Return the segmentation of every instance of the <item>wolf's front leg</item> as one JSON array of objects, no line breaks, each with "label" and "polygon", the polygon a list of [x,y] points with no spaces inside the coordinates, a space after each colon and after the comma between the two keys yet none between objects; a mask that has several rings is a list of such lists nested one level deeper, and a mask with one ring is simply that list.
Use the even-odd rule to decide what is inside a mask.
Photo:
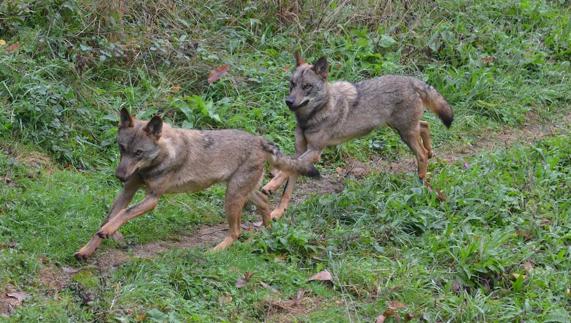
[{"label": "wolf's front leg", "polygon": [[[123,190],[119,193],[102,225],[106,224],[109,220],[116,216],[122,209],[126,208],[131,201],[138,190],[141,186],[142,182],[136,177],[125,183]],[[85,245],[77,252],[73,255],[79,260],[84,260],[88,257],[98,248],[102,241],[102,240],[96,233],[86,245]],[[120,238],[121,236],[119,232],[115,233],[114,238]]]},{"label": "wolf's front leg", "polygon": [[[288,178],[288,174],[284,173],[285,172],[280,171],[271,181],[262,188],[262,192],[269,194],[273,194]],[[296,126],[295,133],[295,142],[296,158],[300,158],[307,150],[308,145],[302,129]]]},{"label": "wolf's front leg", "polygon": [[153,193],[149,193],[140,203],[134,206],[122,210],[114,217],[107,222],[97,233],[99,237],[104,239],[109,237],[115,233],[119,228],[120,226],[124,224],[130,220],[147,212],[155,208],[158,203],[159,195]]},{"label": "wolf's front leg", "polygon": [[[285,212],[288,206],[292,196],[292,193],[294,189],[297,177],[296,175],[291,175],[285,178],[288,182],[279,203],[278,207],[271,212],[272,219],[279,219]],[[311,163],[315,163],[319,161],[321,152],[320,150],[315,150],[312,149],[308,150],[297,158],[299,159],[307,161]]]},{"label": "wolf's front leg", "polygon": [[270,195],[274,193],[288,178],[288,174],[282,171],[279,171],[277,175],[269,182],[262,188],[262,192],[263,192],[268,195]]},{"label": "wolf's front leg", "polygon": [[281,218],[287,209],[292,196],[292,193],[294,189],[297,177],[292,175],[287,180],[286,186],[283,194],[280,200],[278,207],[271,212],[271,219],[277,219]]}]

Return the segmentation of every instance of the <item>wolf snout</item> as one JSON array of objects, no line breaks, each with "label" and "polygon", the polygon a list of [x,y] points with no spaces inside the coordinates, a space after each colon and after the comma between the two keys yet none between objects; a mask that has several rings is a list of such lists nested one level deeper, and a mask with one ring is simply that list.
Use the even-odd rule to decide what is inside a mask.
[{"label": "wolf snout", "polygon": [[286,105],[290,108],[293,108],[295,100],[294,99],[294,98],[288,96],[285,100]]},{"label": "wolf snout", "polygon": [[125,172],[120,170],[118,170],[115,172],[115,176],[122,182],[125,182],[127,180],[127,176]]}]

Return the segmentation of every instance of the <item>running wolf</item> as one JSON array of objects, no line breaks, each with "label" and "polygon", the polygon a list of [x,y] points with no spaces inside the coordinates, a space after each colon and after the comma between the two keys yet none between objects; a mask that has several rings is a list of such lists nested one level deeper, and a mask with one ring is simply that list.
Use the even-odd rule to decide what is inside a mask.
[{"label": "running wolf", "polygon": [[[453,120],[453,111],[444,98],[431,86],[416,78],[404,76],[389,75],[363,81],[353,84],[345,81],[327,82],[328,64],[325,57],[320,58],[313,64],[308,64],[296,53],[296,68],[291,77],[289,94],[284,102],[294,114],[297,120],[295,135],[297,158],[312,163],[319,161],[322,150],[328,146],[336,145],[367,134],[379,127],[387,125],[395,130],[416,156],[419,179],[430,189],[429,185],[425,180],[428,162],[432,155],[431,141],[428,123],[420,120],[426,107],[440,118],[446,127],[450,127]],[[288,205],[295,183],[296,176],[279,172],[274,179],[264,186],[263,191],[267,193],[273,193],[287,180],[287,185],[278,207],[272,211],[272,219],[281,217]]]},{"label": "running wolf", "polygon": [[[117,139],[121,158],[115,176],[124,183],[123,189],[113,204],[109,213],[102,226],[89,242],[74,255],[79,259],[84,259],[90,256],[105,238],[112,237],[121,239],[117,229],[128,221],[155,208],[161,196],[167,193],[194,192],[202,190],[218,182],[226,182],[225,209],[230,228],[228,236],[213,249],[219,250],[229,247],[240,235],[240,218],[244,204],[249,200],[255,204],[265,226],[270,226],[271,220],[267,196],[258,190],[262,180],[266,160],[275,168],[293,176],[301,175],[318,176],[319,174],[313,165],[304,161],[282,156],[277,147],[260,136],[256,136],[237,130],[221,130],[205,131],[174,128],[165,123],[158,115],[149,121],[135,120],[125,108],[120,111],[120,121]],[[146,196],[138,205],[128,206],[136,192],[142,188],[146,189]]]}]

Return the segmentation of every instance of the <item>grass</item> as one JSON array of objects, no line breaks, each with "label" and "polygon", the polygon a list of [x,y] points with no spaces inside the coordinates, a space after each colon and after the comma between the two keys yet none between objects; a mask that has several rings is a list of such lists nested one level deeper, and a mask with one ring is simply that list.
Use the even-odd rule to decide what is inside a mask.
[{"label": "grass", "polygon": [[[375,174],[361,182],[349,181],[343,193],[311,197],[304,203],[295,207],[269,230],[246,234],[242,242],[223,253],[205,254],[204,249],[172,250],[151,259],[132,260],[114,271],[102,274],[86,265],[74,276],[77,286],[65,288],[53,300],[37,276],[41,268],[47,266],[79,266],[71,256],[96,228],[117,187],[107,175],[78,173],[71,170],[60,170],[28,179],[24,169],[16,168],[14,188],[4,188],[2,193],[2,244],[16,243],[16,247],[1,250],[2,282],[17,286],[34,296],[11,317],[16,320],[71,318],[75,320],[138,318],[192,320],[264,320],[271,299],[292,299],[300,288],[321,304],[315,311],[296,317],[301,320],[351,320],[370,321],[388,307],[388,302],[397,300],[408,305],[400,314],[433,321],[439,320],[564,321],[569,320],[569,239],[571,203],[567,189],[570,184],[571,147],[569,134],[547,139],[530,146],[518,146],[473,157],[463,163],[434,165],[433,185],[445,188],[449,202],[441,203],[422,187],[414,185],[414,175]],[[137,244],[164,239],[177,232],[192,231],[198,223],[224,221],[219,212],[220,195],[214,190],[210,206],[203,212],[201,206],[210,196],[175,196],[165,199],[153,213],[126,226],[124,232],[129,242]],[[334,276],[333,286],[305,281],[313,274],[327,268]],[[235,288],[235,281],[246,272],[255,273],[244,289]],[[82,306],[81,290],[89,290],[93,300]]]},{"label": "grass", "polygon": [[[331,63],[330,78],[354,81],[390,73],[415,75],[437,88],[453,106],[457,119],[449,132],[429,113],[436,153],[477,142],[478,138],[522,126],[531,118],[545,124],[569,114],[571,86],[571,13],[562,1],[341,1],[321,2],[279,1],[174,1],[116,2],[110,1],[7,1],[0,4],[0,69],[0,191],[0,293],[9,286],[32,295],[7,318],[13,321],[262,321],[372,321],[398,301],[407,306],[393,310],[400,318],[431,321],[539,321],[566,322],[570,320],[570,256],[571,202],[569,198],[571,155],[569,126],[563,134],[516,146],[484,152],[453,164],[431,161],[432,182],[449,196],[443,204],[417,184],[413,174],[372,174],[361,180],[348,180],[342,193],[306,197],[269,230],[246,232],[239,243],[223,253],[207,254],[204,248],[175,249],[148,259],[133,259],[109,271],[96,263],[78,264],[71,255],[94,233],[120,186],[112,176],[117,156],[114,139],[119,108],[125,106],[144,119],[158,112],[177,126],[200,128],[239,128],[266,136],[291,154],[295,121],[283,104],[295,48],[311,61],[325,54]],[[204,193],[164,197],[156,210],[122,228],[132,254],[132,246],[166,240],[195,231],[199,225],[223,223],[222,202],[224,187],[216,187]],[[385,129],[326,151],[320,167],[326,173],[344,165],[348,157],[366,161],[376,156],[396,161],[410,154],[392,131]],[[206,82],[208,71],[222,64],[230,64],[230,73],[211,85]],[[76,268],[58,289],[48,282],[46,271],[56,277],[70,267]],[[333,274],[333,284],[306,281],[308,277],[326,268]],[[237,288],[235,282],[247,272],[254,274],[244,288]],[[306,291],[299,307],[292,310],[291,305],[300,289]],[[114,242],[106,242],[101,252],[122,248]]]}]

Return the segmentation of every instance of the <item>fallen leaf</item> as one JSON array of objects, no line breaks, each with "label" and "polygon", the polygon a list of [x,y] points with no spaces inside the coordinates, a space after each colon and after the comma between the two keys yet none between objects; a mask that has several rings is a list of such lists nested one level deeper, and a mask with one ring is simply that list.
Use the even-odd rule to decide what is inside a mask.
[{"label": "fallen leaf", "polygon": [[525,261],[527,262],[524,262],[523,266],[524,270],[528,273],[532,272],[534,268],[533,264],[529,261]]},{"label": "fallen leaf", "polygon": [[80,271],[80,269],[78,269],[70,267],[64,267],[66,266],[62,267],[63,272],[67,274],[74,274]]},{"label": "fallen leaf", "polygon": [[304,296],[305,292],[303,289],[299,289],[297,292],[296,296],[294,300],[294,304],[297,305],[299,305],[301,302]]},{"label": "fallen leaf", "polygon": [[208,83],[211,84],[217,81],[229,71],[229,66],[228,64],[224,64],[210,71],[208,78]]},{"label": "fallen leaf", "polygon": [[5,294],[9,297],[14,298],[19,302],[21,303],[21,302],[30,297],[30,295],[24,292],[13,292],[11,293],[10,293]]},{"label": "fallen leaf", "polygon": [[226,295],[221,295],[218,300],[219,302],[219,304],[224,305],[230,304],[232,301],[233,300],[231,295],[225,294]]},{"label": "fallen leaf", "polygon": [[481,59],[483,63],[488,65],[495,61],[495,57],[493,56],[483,56],[485,57],[481,57],[483,58]]},{"label": "fallen leaf", "polygon": [[242,223],[244,224],[241,224],[241,228],[246,231],[253,231],[253,225],[248,224],[250,223],[246,224]]},{"label": "fallen leaf", "polygon": [[520,278],[521,277],[522,279],[526,279],[527,277],[528,276],[517,273],[512,273],[512,276],[514,280],[516,280]]},{"label": "fallen leaf", "polygon": [[170,90],[173,93],[177,93],[181,90],[181,86],[177,84],[176,84],[172,86]]},{"label": "fallen leaf", "polygon": [[20,46],[20,45],[17,41],[16,43],[9,45],[6,49],[7,52],[11,53],[17,50]]},{"label": "fallen leaf", "polygon": [[389,309],[393,309],[394,310],[406,307],[406,304],[403,303],[398,301],[390,301],[388,305],[389,305]]},{"label": "fallen leaf", "polygon": [[260,282],[260,285],[265,288],[270,290],[271,292],[275,293],[279,293],[279,291],[275,288],[270,285],[263,282]]},{"label": "fallen leaf", "polygon": [[308,281],[327,281],[332,282],[332,277],[330,273],[326,270],[325,270],[313,275],[310,279],[309,277]]},{"label": "fallen leaf", "polygon": [[245,286],[252,276],[254,274],[251,272],[245,272],[243,276],[243,277],[238,278],[238,279],[235,286],[238,288],[241,288]]},{"label": "fallen leaf", "polygon": [[388,308],[384,311],[382,315],[378,316],[376,320],[377,323],[381,323],[385,321],[386,318],[392,317],[396,317],[397,321],[400,320],[400,316],[397,314],[397,310],[406,307],[406,304],[403,303],[398,301],[389,301],[388,306]]},{"label": "fallen leaf", "polygon": [[462,292],[463,288],[461,283],[457,281],[454,281],[452,284],[452,289],[454,293],[459,294]]},{"label": "fallen leaf", "polygon": [[0,39],[0,46],[2,46],[6,45],[6,41],[2,39]]}]

